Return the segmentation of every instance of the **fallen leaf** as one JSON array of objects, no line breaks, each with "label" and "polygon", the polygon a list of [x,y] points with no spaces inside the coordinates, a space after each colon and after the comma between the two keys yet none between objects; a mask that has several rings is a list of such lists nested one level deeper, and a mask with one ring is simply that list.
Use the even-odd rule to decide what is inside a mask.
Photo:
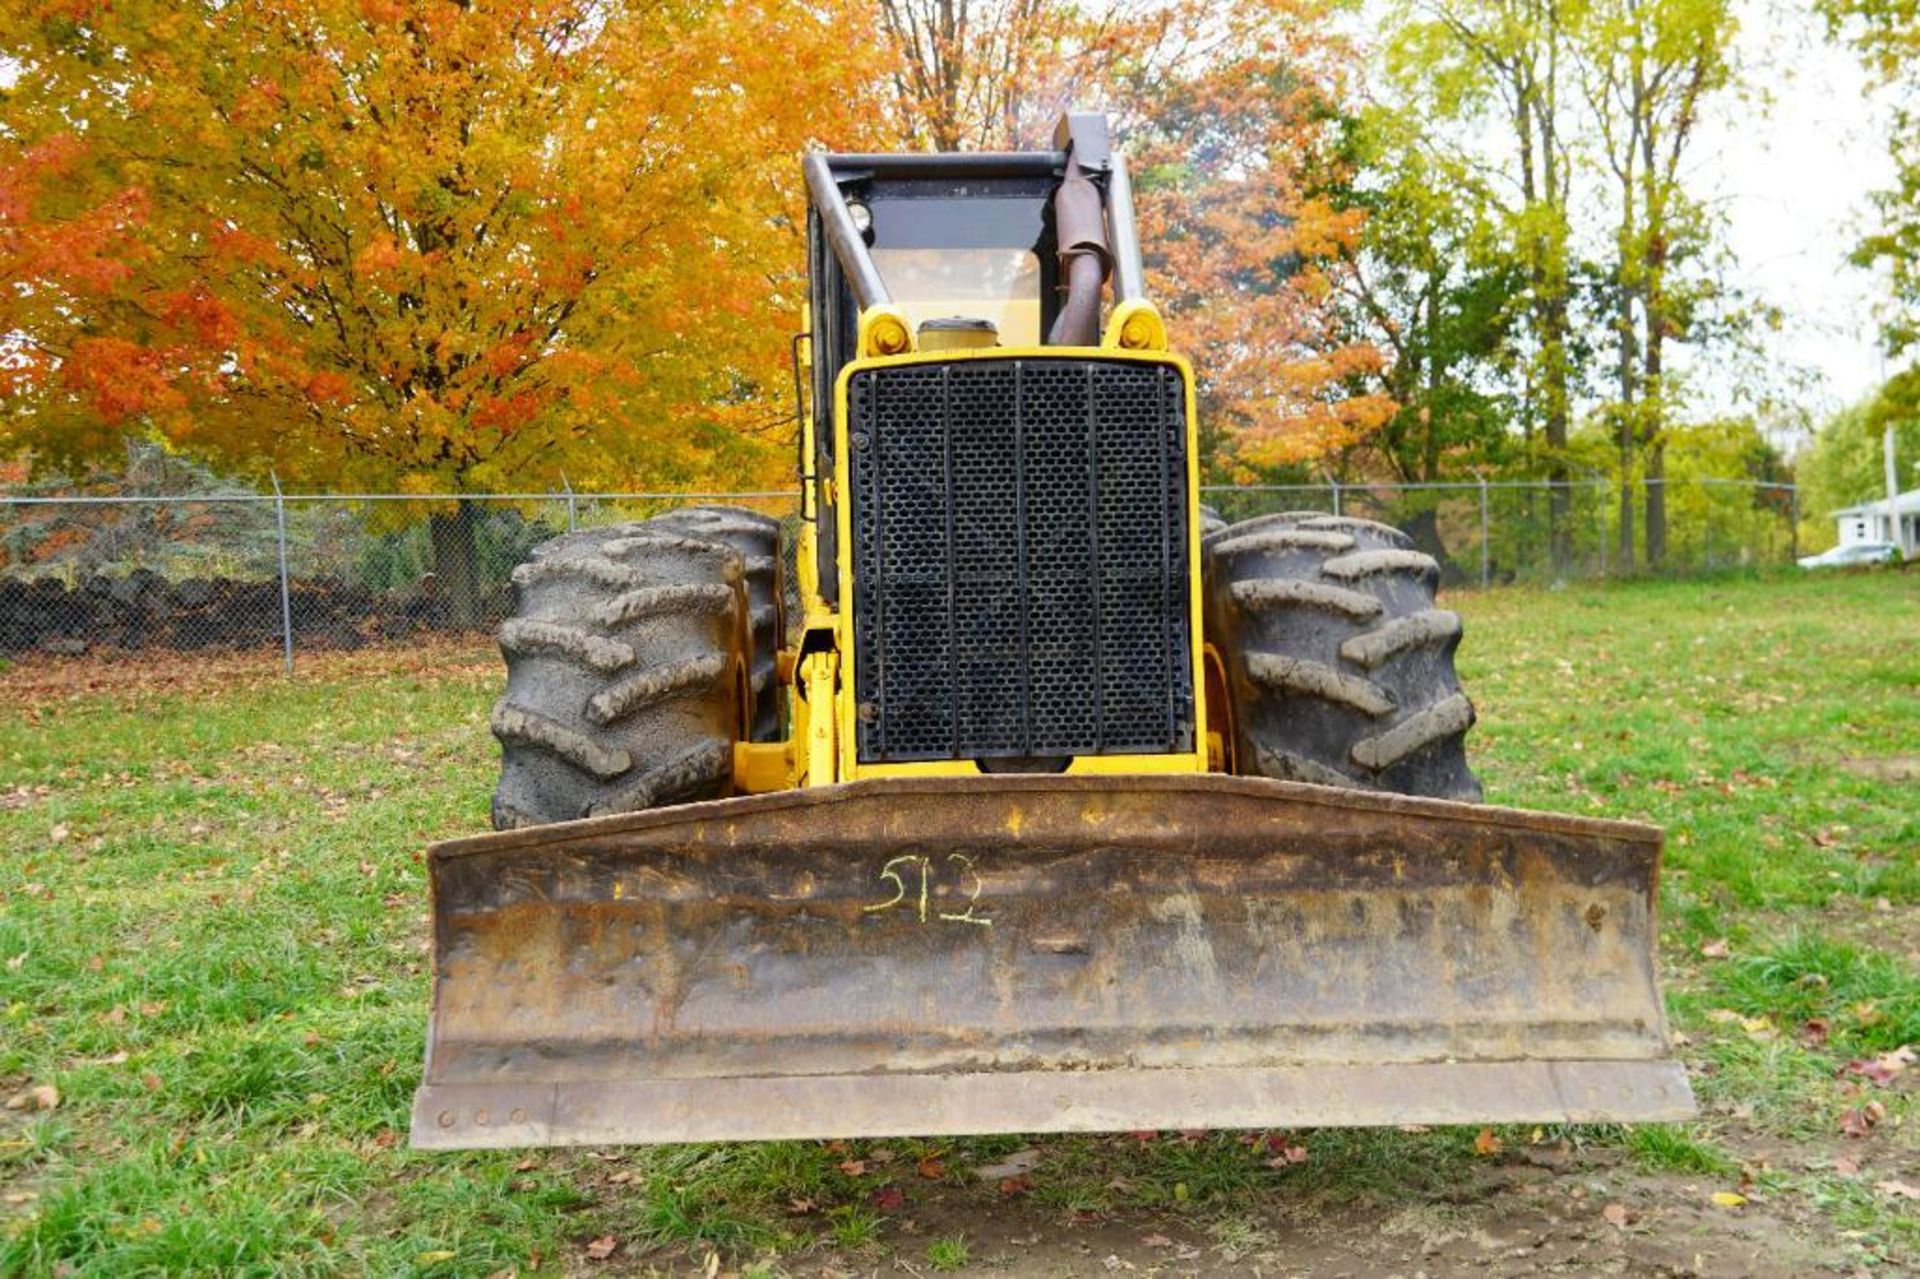
[{"label": "fallen leaf", "polygon": [[49,1083],[31,1087],[13,1095],[6,1103],[6,1109],[14,1111],[51,1111],[59,1106],[61,1098],[57,1088]]},{"label": "fallen leaf", "polygon": [[1860,1171],[1860,1164],[1855,1160],[1845,1155],[1835,1157],[1832,1162],[1834,1170],[1842,1176],[1856,1176]]},{"label": "fallen leaf", "polygon": [[437,1263],[454,1259],[458,1254],[452,1250],[440,1249],[422,1252],[416,1256],[416,1263],[423,1266],[433,1265]]},{"label": "fallen leaf", "polygon": [[812,1213],[818,1205],[813,1199],[797,1196],[791,1196],[786,1207],[786,1213],[793,1216],[802,1216]]},{"label": "fallen leaf", "polygon": [[878,1146],[870,1149],[868,1153],[868,1160],[873,1163],[882,1165],[892,1162],[897,1154],[890,1148]]},{"label": "fallen leaf", "polygon": [[1172,1248],[1174,1241],[1170,1238],[1161,1234],[1152,1234],[1141,1238],[1140,1243],[1144,1246],[1152,1248]]},{"label": "fallen leaf", "polygon": [[974,1168],[975,1174],[983,1180],[994,1181],[1023,1176],[1033,1170],[1040,1160],[1040,1151],[1035,1148],[1026,1148],[1009,1155],[995,1163]]},{"label": "fallen leaf", "polygon": [[1004,1197],[1015,1198],[1028,1194],[1031,1189],[1031,1179],[1025,1175],[1003,1178],[998,1186],[1000,1192]]},{"label": "fallen leaf", "polygon": [[585,1246],[585,1253],[588,1258],[595,1260],[604,1260],[612,1256],[620,1245],[618,1240],[609,1234],[595,1239]]},{"label": "fallen leaf", "polygon": [[866,1161],[855,1159],[848,1159],[841,1162],[838,1166],[838,1170],[844,1175],[851,1177],[858,1177],[864,1175],[866,1171]]},{"label": "fallen leaf", "polygon": [[946,1174],[946,1169],[942,1161],[935,1157],[928,1156],[918,1160],[917,1169],[920,1176],[926,1179],[938,1181],[944,1178]]},{"label": "fallen leaf", "polygon": [[1800,1037],[1807,1046],[1817,1048],[1825,1045],[1829,1036],[1829,1024],[1824,1018],[1809,1018],[1801,1027]]},{"label": "fallen leaf", "polygon": [[1872,1058],[1851,1060],[1841,1067],[1839,1074],[1861,1077],[1879,1085],[1886,1085],[1916,1061],[1916,1053],[1911,1046],[1905,1045]]},{"label": "fallen leaf", "polygon": [[1813,834],[1813,842],[1816,846],[1824,848],[1834,847],[1838,841],[1829,829],[1823,828]]},{"label": "fallen leaf", "polygon": [[1703,944],[1699,950],[1703,957],[1710,959],[1724,959],[1730,956],[1730,941],[1723,937]]},{"label": "fallen leaf", "polygon": [[878,1211],[885,1213],[897,1211],[904,1206],[905,1200],[904,1192],[896,1186],[889,1185],[877,1189],[870,1195],[870,1203]]},{"label": "fallen leaf", "polygon": [[1309,1156],[1306,1147],[1295,1145],[1282,1145],[1272,1157],[1265,1162],[1269,1168],[1280,1168],[1307,1163]]},{"label": "fallen leaf", "polygon": [[375,1135],[372,1144],[378,1149],[389,1149],[397,1145],[397,1132],[391,1128],[384,1128]]},{"label": "fallen leaf", "polygon": [[1748,1203],[1746,1196],[1734,1192],[1724,1191],[1718,1191],[1711,1194],[1711,1200],[1715,1205],[1726,1208],[1736,1208]]},{"label": "fallen leaf", "polygon": [[1836,1073],[1841,1076],[1852,1076],[1866,1079],[1872,1083],[1883,1086],[1891,1082],[1896,1072],[1888,1072],[1874,1061],[1862,1059],[1854,1059],[1845,1063]]},{"label": "fallen leaf", "polygon": [[1861,1107],[1848,1110],[1841,1117],[1840,1125],[1843,1135],[1853,1138],[1866,1138],[1887,1113],[1884,1104],[1876,1100]]},{"label": "fallen leaf", "polygon": [[514,1172],[525,1172],[533,1170],[539,1166],[539,1160],[534,1157],[528,1157],[517,1162],[513,1167]]},{"label": "fallen leaf", "polygon": [[60,823],[53,826],[49,832],[49,837],[52,843],[64,842],[71,834],[70,827],[64,823]]},{"label": "fallen leaf", "polygon": [[1612,1202],[1605,1206],[1602,1213],[1604,1220],[1618,1228],[1623,1229],[1629,1224],[1630,1216],[1629,1211],[1624,1203]]},{"label": "fallen leaf", "polygon": [[1483,1157],[1490,1157],[1500,1152],[1503,1147],[1501,1139],[1495,1135],[1490,1127],[1483,1127],[1474,1140],[1474,1148],[1476,1153]]},{"label": "fallen leaf", "polygon": [[1874,1183],[1874,1189],[1882,1193],[1911,1200],[1920,1200],[1920,1187],[1900,1180],[1890,1179]]}]

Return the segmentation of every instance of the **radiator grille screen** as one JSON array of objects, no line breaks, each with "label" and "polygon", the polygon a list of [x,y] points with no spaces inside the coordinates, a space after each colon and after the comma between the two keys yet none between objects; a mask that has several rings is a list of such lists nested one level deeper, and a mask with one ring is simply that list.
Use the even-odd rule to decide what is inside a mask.
[{"label": "radiator grille screen", "polygon": [[1188,598],[1184,382],[1170,364],[1078,359],[1006,359],[898,366],[857,372],[848,387],[859,754],[863,761],[1048,758],[1089,754],[1185,752],[1194,748]]}]

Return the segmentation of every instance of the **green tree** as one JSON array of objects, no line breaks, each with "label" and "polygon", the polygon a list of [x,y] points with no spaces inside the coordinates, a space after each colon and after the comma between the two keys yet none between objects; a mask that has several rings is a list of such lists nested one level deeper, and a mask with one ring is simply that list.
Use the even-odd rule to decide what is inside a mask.
[{"label": "green tree", "polygon": [[[1592,0],[1574,41],[1586,99],[1619,210],[1611,241],[1615,257],[1606,273],[1612,302],[1612,336],[1616,358],[1614,395],[1604,409],[1617,434],[1620,474],[1644,479],[1646,563],[1657,568],[1666,559],[1668,538],[1667,448],[1677,397],[1668,368],[1668,345],[1693,335],[1695,314],[1715,293],[1711,263],[1717,228],[1702,202],[1684,187],[1685,168],[1708,100],[1738,84],[1733,48],[1738,26],[1731,0]],[[1620,560],[1630,565],[1636,552],[1630,487],[1622,484],[1619,517]]]},{"label": "green tree", "polygon": [[1395,15],[1388,51],[1388,67],[1402,101],[1422,103],[1432,125],[1449,132],[1469,152],[1485,134],[1499,160],[1486,182],[1504,252],[1520,271],[1521,333],[1517,348],[1525,359],[1518,419],[1527,448],[1550,483],[1549,534],[1553,563],[1568,564],[1571,550],[1569,469],[1566,454],[1575,401],[1574,289],[1571,203],[1575,166],[1572,110],[1578,101],[1571,78],[1574,32],[1583,18],[1586,0],[1406,0]]},{"label": "green tree", "polygon": [[1853,44],[1875,85],[1885,91],[1891,112],[1888,145],[1895,169],[1894,185],[1874,195],[1880,223],[1859,244],[1853,257],[1860,265],[1881,266],[1886,272],[1893,304],[1883,326],[1883,342],[1895,354],[1920,344],[1920,5],[1914,0],[1818,0],[1833,30]]},{"label": "green tree", "polygon": [[1378,391],[1396,407],[1383,427],[1354,450],[1363,459],[1378,459],[1367,468],[1404,483],[1435,482],[1502,459],[1515,406],[1511,388],[1516,360],[1513,339],[1522,315],[1513,301],[1526,285],[1522,266],[1502,252],[1491,198],[1469,164],[1421,139],[1417,121],[1402,112],[1376,106],[1358,117],[1351,132],[1354,166],[1366,179],[1343,190],[1341,200],[1366,212],[1364,243],[1341,282],[1340,301],[1349,323],[1386,357],[1377,375]]}]

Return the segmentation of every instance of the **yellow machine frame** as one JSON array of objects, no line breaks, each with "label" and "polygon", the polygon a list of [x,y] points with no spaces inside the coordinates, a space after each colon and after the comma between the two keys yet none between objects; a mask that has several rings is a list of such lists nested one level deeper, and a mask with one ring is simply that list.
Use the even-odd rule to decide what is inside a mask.
[{"label": "yellow machine frame", "polygon": [[[748,793],[876,778],[918,778],[980,775],[980,767],[971,759],[874,764],[858,760],[853,669],[853,583],[851,511],[846,500],[833,501],[840,606],[830,604],[821,589],[817,557],[822,476],[815,469],[818,414],[810,408],[802,423],[802,518],[796,558],[803,641],[798,651],[783,653],[779,669],[789,682],[790,738],[782,743],[744,744],[736,749],[735,789]],[[1190,660],[1195,712],[1195,749],[1179,753],[1076,756],[1065,771],[1070,775],[1188,774],[1206,772],[1219,755],[1218,741],[1210,740],[1205,693],[1206,662],[1201,615],[1198,444],[1192,368],[1185,358],[1167,351],[1165,326],[1150,303],[1130,302],[1113,309],[1100,347],[1036,346],[918,352],[909,340],[897,354],[882,353],[909,330],[888,307],[861,313],[859,347],[866,355],[844,366],[836,381],[832,415],[834,474],[824,478],[831,494],[849,493],[848,385],[855,373],[879,367],[989,359],[1102,359],[1156,364],[1176,369],[1185,387]]]}]

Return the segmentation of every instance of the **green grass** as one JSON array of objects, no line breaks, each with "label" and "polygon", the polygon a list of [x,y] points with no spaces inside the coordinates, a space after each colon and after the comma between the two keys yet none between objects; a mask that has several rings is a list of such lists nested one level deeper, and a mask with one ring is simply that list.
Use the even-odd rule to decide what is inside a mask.
[{"label": "green grass", "polygon": [[[404,1148],[408,1099],[418,1079],[427,991],[422,846],[484,825],[493,764],[484,718],[498,678],[487,653],[315,660],[291,683],[261,664],[168,660],[99,679],[26,661],[0,681],[0,1018],[0,1094],[53,1083],[62,1101],[51,1113],[0,1112],[0,1274],[270,1273],[486,1275],[577,1271],[589,1241],[613,1235],[624,1258],[725,1256],[736,1269],[813,1251],[868,1259],[897,1246],[936,1270],[968,1265],[968,1231],[908,1242],[877,1196],[935,1155],[952,1171],[941,1189],[992,1212],[1003,1197],[965,1172],[1029,1144],[1022,1138],[891,1144],[893,1161],[873,1163],[870,1144],[783,1143],[652,1151],[417,1156]],[[1889,1108],[1877,1139],[1915,1166],[1913,1094],[1842,1074],[1844,1064],[1920,1039],[1920,784],[1873,762],[1920,757],[1920,574],[1749,577],[1455,596],[1469,623],[1462,671],[1481,713],[1474,758],[1494,802],[1654,821],[1669,832],[1661,905],[1670,1012],[1705,1108],[1691,1126],[1499,1133],[1509,1151],[1560,1139],[1615,1148],[1646,1174],[1730,1178],[1756,1138],[1778,1149],[1761,1182],[1822,1231],[1850,1231],[1858,1258],[1915,1264],[1920,1237],[1913,1212],[1830,1168],[1843,1114],[1876,1097]],[[1019,1210],[1057,1218],[1193,1216],[1227,1257],[1258,1250],[1261,1204],[1448,1203],[1480,1162],[1470,1130],[1293,1133],[1309,1158],[1293,1165],[1234,1135],[1050,1139]]]},{"label": "green grass", "polygon": [[1680,1125],[1638,1125],[1623,1132],[1623,1143],[1641,1165],[1652,1170],[1725,1176],[1737,1172],[1737,1163],[1727,1153]]},{"label": "green grass", "polygon": [[970,1259],[969,1245],[963,1236],[937,1238],[928,1244],[926,1255],[929,1266],[936,1271],[957,1271],[967,1265]]}]

